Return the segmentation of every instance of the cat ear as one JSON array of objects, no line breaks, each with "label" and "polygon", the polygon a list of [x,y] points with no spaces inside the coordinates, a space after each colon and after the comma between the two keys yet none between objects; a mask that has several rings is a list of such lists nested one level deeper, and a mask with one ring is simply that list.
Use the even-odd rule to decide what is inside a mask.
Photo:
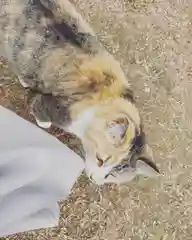
[{"label": "cat ear", "polygon": [[109,122],[108,125],[108,134],[111,139],[118,143],[120,141],[123,139],[124,139],[125,134],[127,130],[129,123],[127,118],[125,117],[120,117],[114,120]]},{"label": "cat ear", "polygon": [[159,175],[160,173],[157,167],[153,162],[149,162],[149,161],[150,160],[146,159],[141,158],[143,159],[138,159],[136,163],[136,170],[137,174],[146,176],[151,177]]},{"label": "cat ear", "polygon": [[154,177],[160,174],[160,172],[158,168],[154,162],[153,159],[153,154],[151,149],[146,143],[145,145],[142,154],[138,158],[136,161],[136,166],[135,166],[137,174],[152,177]]}]

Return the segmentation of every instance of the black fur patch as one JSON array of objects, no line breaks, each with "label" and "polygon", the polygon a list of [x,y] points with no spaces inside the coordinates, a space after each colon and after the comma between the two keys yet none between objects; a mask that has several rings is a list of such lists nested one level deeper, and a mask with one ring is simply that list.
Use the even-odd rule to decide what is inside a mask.
[{"label": "black fur patch", "polygon": [[124,89],[124,90],[122,94],[122,96],[123,98],[128,100],[132,103],[136,103],[134,95],[132,90],[128,88]]},{"label": "black fur patch", "polygon": [[[98,43],[96,37],[91,35],[90,33],[86,33],[78,32],[78,29],[75,23],[73,23],[69,24],[69,23],[64,21],[64,19],[60,18],[56,19],[52,11],[44,6],[41,2],[40,0],[34,0],[33,3],[35,5],[40,9],[46,18],[50,19],[52,23],[49,25],[50,29],[57,32],[57,40],[61,40],[59,39],[63,37],[65,38],[65,40],[69,41],[73,44],[90,52],[93,50],[94,53],[95,49],[99,49],[99,41]],[[52,6],[53,11],[54,10],[54,6]]]},{"label": "black fur patch", "polygon": [[61,19],[55,19],[55,17],[52,11],[44,6],[41,2],[40,0],[33,0],[32,4],[40,10],[44,15],[44,17],[51,20],[51,24],[48,26],[53,30],[55,30],[67,40],[71,41],[74,44],[80,46],[77,40],[77,37],[75,33],[75,25],[73,30],[67,23],[66,23]]},{"label": "black fur patch", "polygon": [[132,141],[132,147],[130,151],[130,152],[141,153],[142,149],[146,143],[145,137],[145,133],[142,131],[142,127],[141,126],[140,133],[138,133],[137,130],[134,138]]}]

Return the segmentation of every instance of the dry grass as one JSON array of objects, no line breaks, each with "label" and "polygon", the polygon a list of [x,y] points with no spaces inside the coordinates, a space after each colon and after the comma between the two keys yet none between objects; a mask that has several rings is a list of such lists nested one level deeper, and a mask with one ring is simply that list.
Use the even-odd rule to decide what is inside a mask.
[{"label": "dry grass", "polygon": [[[192,34],[191,30],[192,12],[191,0],[136,0],[132,1],[122,0],[74,0],[76,6],[82,11],[85,18],[89,20],[105,45],[121,62],[126,73],[136,92],[138,104],[142,111],[149,140],[154,151],[156,161],[163,172],[163,176],[155,181],[151,180],[137,179],[126,186],[108,186],[98,187],[92,184],[82,175],[68,200],[61,203],[61,216],[59,228],[36,231],[24,234],[15,235],[6,239],[29,240],[35,239],[82,240],[88,239],[96,240],[192,240],[192,222],[191,218],[192,210],[192,166],[191,162],[192,150],[192,132],[191,128],[192,110],[191,106],[192,96]],[[13,91],[19,100],[26,96],[21,88],[13,84],[9,90],[9,95],[4,101],[4,105],[9,106],[8,102],[15,106],[12,97]],[[24,101],[19,105],[20,113],[26,117],[24,109]],[[10,76],[5,65],[1,76]]]}]

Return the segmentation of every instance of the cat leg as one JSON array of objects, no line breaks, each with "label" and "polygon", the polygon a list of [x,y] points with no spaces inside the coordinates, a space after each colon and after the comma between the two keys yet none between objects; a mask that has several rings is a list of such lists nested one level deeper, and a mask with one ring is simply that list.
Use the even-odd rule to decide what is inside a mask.
[{"label": "cat leg", "polygon": [[[40,0],[41,4],[46,8],[53,13],[54,19],[55,19],[59,18],[60,22],[59,23],[61,27],[64,22],[63,26],[67,25],[75,35],[76,39],[76,40],[79,44],[81,48],[85,49],[88,52],[93,54],[98,53],[101,49],[103,52],[104,48],[103,46],[97,38],[96,34],[95,33],[89,24],[85,21],[80,13],[78,13],[74,6],[67,0],[64,1],[60,0]],[[63,34],[65,37],[65,31],[63,27]],[[62,36],[62,30],[61,32],[60,30],[61,34]]]},{"label": "cat leg", "polygon": [[30,114],[34,116],[35,119],[37,124],[39,127],[47,129],[51,127],[52,123],[49,115],[47,107],[43,104],[43,100],[41,95],[39,94],[37,94],[31,105],[31,107]]},{"label": "cat leg", "polygon": [[71,123],[70,113],[69,108],[69,103],[65,100],[64,102],[62,98],[61,98],[54,96],[50,94],[37,94],[31,106],[31,113],[35,118],[38,125],[43,128],[49,128],[52,124],[56,127],[63,129]]}]

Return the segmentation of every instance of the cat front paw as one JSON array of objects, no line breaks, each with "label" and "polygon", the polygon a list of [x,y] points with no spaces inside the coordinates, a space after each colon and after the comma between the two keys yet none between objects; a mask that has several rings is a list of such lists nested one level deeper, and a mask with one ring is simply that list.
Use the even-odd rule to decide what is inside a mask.
[{"label": "cat front paw", "polygon": [[38,126],[42,128],[47,129],[51,127],[52,123],[49,116],[46,106],[42,104],[42,97],[39,93],[34,99],[30,107],[30,114],[34,116],[35,119]]},{"label": "cat front paw", "polygon": [[37,124],[38,126],[45,129],[49,129],[51,127],[52,123],[50,122],[45,122],[40,120],[36,117],[34,116]]},{"label": "cat front paw", "polygon": [[18,77],[20,83],[24,88],[28,88],[30,86],[21,78],[23,77]]}]

